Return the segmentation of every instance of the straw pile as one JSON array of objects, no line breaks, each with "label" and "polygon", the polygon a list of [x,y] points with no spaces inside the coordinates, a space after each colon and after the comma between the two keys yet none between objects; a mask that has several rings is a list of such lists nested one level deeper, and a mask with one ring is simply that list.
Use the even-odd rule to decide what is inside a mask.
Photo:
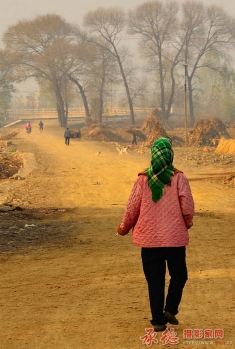
[{"label": "straw pile", "polygon": [[141,128],[141,132],[146,136],[146,139],[145,146],[151,146],[154,141],[159,138],[163,136],[168,136],[168,135],[163,125],[162,117],[162,113],[158,109],[154,109],[147,117]]},{"label": "straw pile", "polygon": [[220,138],[219,143],[216,149],[215,148],[215,153],[221,154],[235,154],[235,139],[227,139],[223,137]]},{"label": "straw pile", "polygon": [[194,127],[192,131],[189,132],[188,140],[190,146],[217,146],[221,137],[223,137],[227,139],[231,138],[227,132],[225,124],[221,120],[217,118],[212,118],[214,119],[203,119],[197,122]]},{"label": "straw pile", "polygon": [[106,141],[121,142],[124,140],[123,139],[115,130],[110,128],[105,125],[101,124],[94,124],[90,126],[89,130],[85,130],[87,131],[85,138],[90,140],[101,141]]}]

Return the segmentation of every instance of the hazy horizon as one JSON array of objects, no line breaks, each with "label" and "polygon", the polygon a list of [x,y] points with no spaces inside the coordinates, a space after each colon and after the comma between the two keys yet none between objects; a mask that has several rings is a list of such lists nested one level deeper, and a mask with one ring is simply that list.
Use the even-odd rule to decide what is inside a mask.
[{"label": "hazy horizon", "polygon": [[[97,9],[99,7],[103,7],[107,8],[112,7],[121,7],[125,10],[133,8],[147,1],[141,0],[129,0],[129,3],[125,0],[104,0],[100,1],[94,0],[87,0],[83,3],[75,0],[54,0],[51,2],[47,0],[0,0],[0,45],[3,46],[2,37],[9,26],[17,24],[20,20],[33,19],[39,15],[53,14],[58,14],[70,23],[75,23],[82,26],[83,17],[88,11]],[[214,4],[221,7],[229,14],[235,18],[235,0],[223,0],[222,4],[220,0],[202,0],[203,4],[207,5]],[[186,1],[184,0],[176,0],[179,4]],[[31,82],[26,82],[23,86],[31,85]]]}]

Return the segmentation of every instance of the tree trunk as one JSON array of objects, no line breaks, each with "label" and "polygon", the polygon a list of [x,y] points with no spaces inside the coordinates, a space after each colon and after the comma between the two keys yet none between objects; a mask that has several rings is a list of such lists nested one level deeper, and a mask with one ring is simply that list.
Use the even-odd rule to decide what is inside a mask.
[{"label": "tree trunk", "polygon": [[192,81],[192,77],[189,77],[188,75],[188,90],[189,106],[189,126],[192,127],[193,127],[193,126],[195,122],[194,110],[193,99],[193,94]]},{"label": "tree trunk", "polygon": [[160,55],[159,60],[159,71],[160,81],[161,97],[161,108],[164,120],[166,118],[165,103],[165,99],[164,82],[163,73],[162,64],[162,60]]},{"label": "tree trunk", "polygon": [[67,127],[68,118],[68,114],[69,106],[66,100],[65,105],[65,113],[66,125]]},{"label": "tree trunk", "polygon": [[88,104],[87,98],[84,90],[82,85],[73,77],[69,74],[68,75],[69,79],[77,86],[80,92],[83,102],[85,110],[86,117],[85,118],[85,122],[89,123],[91,121],[91,117]]},{"label": "tree trunk", "polygon": [[56,105],[59,122],[61,127],[67,127],[67,119],[65,113],[65,109],[63,97],[61,91],[60,86],[56,77],[56,73],[55,75],[53,71],[52,74],[53,78],[51,82],[53,86],[56,97]]},{"label": "tree trunk", "polygon": [[65,114],[64,103],[62,96],[59,89],[57,88],[55,92],[56,94],[57,106],[57,110],[59,122],[61,127],[66,127],[67,125],[67,119]]},{"label": "tree trunk", "polygon": [[98,119],[99,123],[102,123],[103,109],[103,98],[105,82],[105,65],[105,61],[103,56],[102,69],[101,84],[99,94],[99,104]]},{"label": "tree trunk", "polygon": [[103,109],[103,93],[105,81],[105,75],[103,74],[101,82],[100,92],[99,105],[98,119],[99,123],[102,123]]},{"label": "tree trunk", "polygon": [[167,108],[165,116],[166,120],[169,120],[170,116],[171,106],[172,108],[174,97],[175,91],[175,87],[174,70],[174,65],[173,67],[172,65],[170,74],[171,76],[171,90],[167,106]]},{"label": "tree trunk", "polygon": [[130,112],[130,120],[132,125],[135,125],[135,120],[133,104],[130,94],[130,92],[126,77],[124,71],[121,60],[115,48],[115,53],[119,66],[123,80],[126,91]]}]

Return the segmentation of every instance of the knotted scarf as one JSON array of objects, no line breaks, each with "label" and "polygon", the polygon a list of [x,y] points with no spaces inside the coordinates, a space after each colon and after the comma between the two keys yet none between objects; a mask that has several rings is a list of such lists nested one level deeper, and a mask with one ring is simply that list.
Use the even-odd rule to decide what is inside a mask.
[{"label": "knotted scarf", "polygon": [[151,190],[152,194],[152,201],[157,202],[162,196],[164,194],[165,186],[171,183],[171,178],[177,170],[174,168],[173,163],[174,154],[172,148],[171,140],[165,137],[162,137],[153,143],[151,150],[151,161],[150,166],[141,173],[147,175],[148,179],[148,184]]}]

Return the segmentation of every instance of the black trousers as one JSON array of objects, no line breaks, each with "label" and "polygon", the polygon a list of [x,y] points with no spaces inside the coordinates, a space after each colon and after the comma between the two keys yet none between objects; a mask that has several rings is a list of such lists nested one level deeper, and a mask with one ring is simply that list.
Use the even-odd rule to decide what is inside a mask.
[{"label": "black trousers", "polygon": [[65,144],[69,145],[70,141],[70,137],[65,137]]},{"label": "black trousers", "polygon": [[[151,325],[158,325],[165,324],[164,311],[168,311],[175,315],[178,313],[178,309],[182,296],[183,289],[187,280],[186,253],[185,245],[182,247],[170,247],[148,248],[142,248],[141,253],[143,268],[148,286],[150,306],[152,316]],[[170,277],[170,281],[166,298],[165,301],[165,285],[166,261]]]}]

